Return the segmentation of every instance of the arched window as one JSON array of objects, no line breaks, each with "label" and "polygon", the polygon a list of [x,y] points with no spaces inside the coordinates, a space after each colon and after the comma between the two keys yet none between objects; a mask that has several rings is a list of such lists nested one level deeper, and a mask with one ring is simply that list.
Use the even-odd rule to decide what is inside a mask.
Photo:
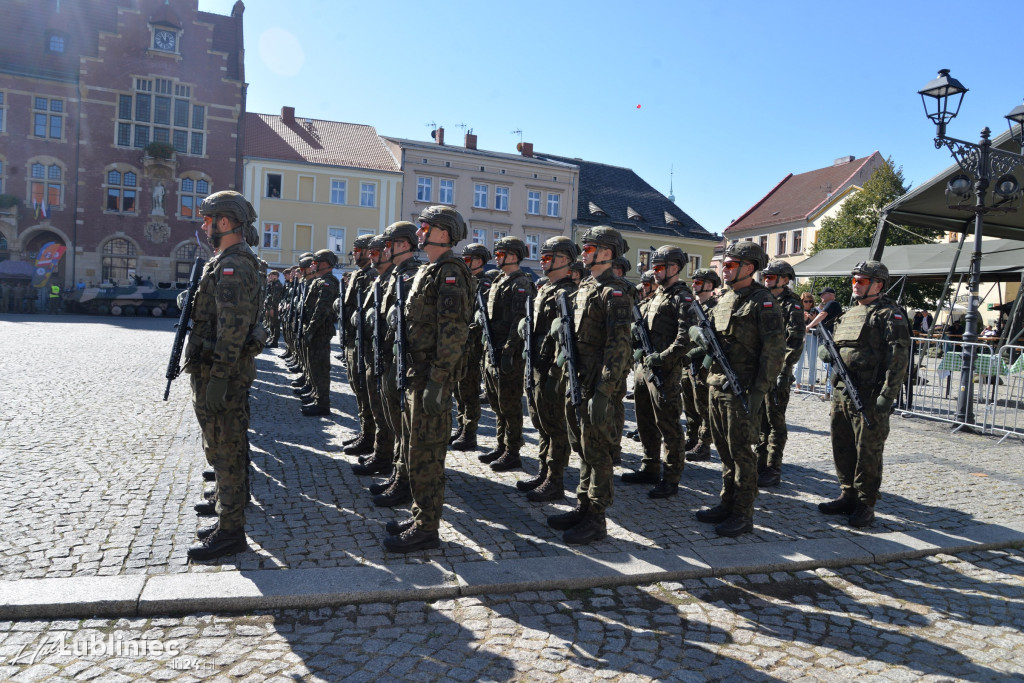
[{"label": "arched window", "polygon": [[194,242],[188,242],[179,246],[175,251],[174,257],[175,267],[175,282],[188,282],[194,260],[198,252],[198,244]]},{"label": "arched window", "polygon": [[136,266],[136,249],[134,244],[125,239],[115,238],[105,243],[102,250],[102,276],[104,280],[116,281],[123,284],[128,282],[129,271],[134,273]]},{"label": "arched window", "polygon": [[211,193],[211,188],[209,180],[184,177],[180,179],[179,202],[179,217],[183,220],[199,220],[198,209],[203,199]]},{"label": "arched window", "polygon": [[63,175],[63,168],[56,163],[47,165],[40,162],[35,162],[30,165],[30,198],[34,208],[38,208],[41,212],[42,217],[47,217],[51,208],[57,208],[62,205]]},{"label": "arched window", "polygon": [[137,175],[131,171],[122,172],[115,169],[107,172],[106,179],[107,193],[106,210],[115,212],[134,213],[136,209]]}]

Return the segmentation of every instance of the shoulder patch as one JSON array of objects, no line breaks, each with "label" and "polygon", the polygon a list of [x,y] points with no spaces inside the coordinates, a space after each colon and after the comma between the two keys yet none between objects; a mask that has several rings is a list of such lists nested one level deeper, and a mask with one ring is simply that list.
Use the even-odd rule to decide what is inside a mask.
[{"label": "shoulder patch", "polygon": [[230,276],[234,274],[234,268],[232,267],[226,267],[222,269],[222,275],[226,276]]},{"label": "shoulder patch", "polygon": [[897,312],[893,314],[893,318],[897,320],[903,320],[903,315]]},{"label": "shoulder patch", "polygon": [[454,285],[457,281],[457,280],[456,276],[452,275],[447,275],[445,278],[445,284],[448,285]]},{"label": "shoulder patch", "polygon": [[624,295],[623,294],[622,290],[617,289],[613,289],[611,292],[611,296],[614,297],[621,297]]},{"label": "shoulder patch", "polygon": [[766,309],[774,308],[773,307],[773,302],[771,301],[766,301],[762,302],[762,307]]}]

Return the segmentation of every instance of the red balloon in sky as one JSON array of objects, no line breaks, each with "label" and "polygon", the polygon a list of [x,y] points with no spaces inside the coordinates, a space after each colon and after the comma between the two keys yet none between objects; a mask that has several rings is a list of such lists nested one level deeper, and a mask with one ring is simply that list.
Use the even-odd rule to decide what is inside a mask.
[{"label": "red balloon in sky", "polygon": [[638,109],[642,108],[641,107],[641,104],[637,104],[636,107]]}]

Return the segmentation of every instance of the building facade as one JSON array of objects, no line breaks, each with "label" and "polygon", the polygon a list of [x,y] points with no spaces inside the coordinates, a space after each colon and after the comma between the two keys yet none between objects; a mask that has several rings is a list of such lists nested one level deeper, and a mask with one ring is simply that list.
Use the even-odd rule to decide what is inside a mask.
[{"label": "building facade", "polygon": [[245,105],[242,16],[245,7],[238,1],[229,16],[199,11],[197,0],[83,0],[63,3],[52,0],[5,0],[0,40],[0,191],[17,203],[0,224],[7,259],[33,261],[42,245],[53,242],[68,248],[55,274],[58,284],[111,281],[126,285],[133,276],[165,282],[187,279],[199,229],[198,202],[213,191],[238,188],[241,181],[241,120]]},{"label": "building facade", "polygon": [[294,108],[285,106],[280,115],[248,113],[245,120],[244,191],[256,208],[260,233],[259,255],[273,267],[293,266],[301,253],[328,248],[338,253],[340,267],[350,262],[352,243],[360,235],[381,233],[388,225],[400,219],[400,205],[404,182],[398,162],[371,126],[296,117]]}]

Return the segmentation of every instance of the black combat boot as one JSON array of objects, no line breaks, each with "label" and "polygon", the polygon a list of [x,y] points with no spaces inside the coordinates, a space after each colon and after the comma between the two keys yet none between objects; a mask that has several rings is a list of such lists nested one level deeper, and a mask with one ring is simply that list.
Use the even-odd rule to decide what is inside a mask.
[{"label": "black combat boot", "polygon": [[709,444],[705,443],[699,443],[691,449],[686,451],[685,458],[688,461],[708,461],[711,457],[711,449]]},{"label": "black combat boot", "polygon": [[858,502],[855,509],[848,519],[848,525],[857,528],[862,528],[872,526],[874,519],[874,506]]},{"label": "black combat boot", "polygon": [[821,513],[829,515],[835,515],[839,514],[850,515],[854,512],[857,506],[857,499],[855,494],[844,492],[839,498],[823,503],[819,503],[818,508]]},{"label": "black combat boot", "polygon": [[758,478],[757,485],[762,488],[768,488],[778,486],[781,481],[781,467],[777,466],[767,466]]},{"label": "black combat boot", "polygon": [[393,507],[411,502],[412,498],[411,489],[409,483],[397,481],[383,493],[373,496],[372,501],[376,507]]},{"label": "black combat boot", "polygon": [[219,521],[211,525],[199,528],[196,533],[197,540],[203,541],[219,528]]},{"label": "black combat boot", "polygon": [[607,536],[605,513],[588,512],[579,523],[564,532],[563,537],[563,541],[569,545],[579,545],[586,544],[603,539]]},{"label": "black combat boot", "polygon": [[437,548],[441,545],[438,532],[421,530],[414,525],[399,534],[388,536],[384,541],[385,548],[392,552],[405,553]]},{"label": "black combat boot", "polygon": [[678,482],[670,482],[665,479],[661,479],[659,483],[652,489],[648,492],[648,496],[653,499],[660,499],[669,497],[677,494],[679,486]]},{"label": "black combat boot", "polygon": [[297,396],[308,393],[312,391],[312,387],[308,383],[301,386],[293,389],[293,393]]},{"label": "black combat boot", "polygon": [[316,398],[311,393],[307,393],[299,396],[300,402],[304,405],[309,405],[315,402]]},{"label": "black combat boot", "polygon": [[290,383],[293,388],[300,388],[308,385],[308,381],[304,374],[297,378]]},{"label": "black combat boot", "polygon": [[363,432],[358,440],[343,449],[343,454],[354,455],[361,455],[373,453],[373,435],[367,432]]},{"label": "black combat boot", "polygon": [[449,445],[451,445],[457,440],[461,437],[464,431],[464,426],[461,424],[454,434],[452,434],[448,442]]},{"label": "black combat boot", "polygon": [[526,492],[531,491],[539,487],[546,480],[548,469],[546,463],[543,464],[539,473],[535,477],[524,480],[520,480],[516,482],[516,488],[521,492]]},{"label": "black combat boot", "polygon": [[304,416],[326,416],[331,414],[330,403],[328,402],[319,402],[304,406],[303,405],[301,411]]},{"label": "black combat boot", "polygon": [[361,476],[379,474],[386,474],[391,471],[393,464],[393,454],[383,455],[385,454],[375,454],[375,456],[367,462],[354,464],[352,468],[353,473]]},{"label": "black combat boot", "polygon": [[189,547],[187,553],[189,559],[200,561],[213,559],[227,555],[231,555],[248,550],[244,529],[225,530],[218,528],[199,543]]},{"label": "black combat boot", "polygon": [[206,481],[210,482],[215,481],[216,477],[215,472],[213,468],[205,468],[202,473],[202,478]]},{"label": "black combat boot", "polygon": [[215,501],[217,493],[216,487],[212,487],[214,488],[207,489],[203,491],[203,496],[204,500],[209,501]]},{"label": "black combat boot", "polygon": [[493,450],[485,454],[477,456],[480,463],[489,464],[503,457],[507,451],[506,447],[500,445]]},{"label": "black combat boot", "polygon": [[388,535],[395,536],[399,535],[414,526],[415,522],[414,518],[410,517],[401,521],[397,520],[391,520],[386,523],[385,530]]},{"label": "black combat boot", "polygon": [[577,502],[577,506],[572,511],[549,516],[547,520],[548,525],[553,529],[562,531],[570,529],[579,523],[587,514],[589,510],[589,505],[585,505]]},{"label": "black combat boot", "polygon": [[658,484],[661,480],[659,469],[643,469],[638,471],[626,472],[621,475],[621,482],[631,484]]},{"label": "black combat boot", "polygon": [[725,521],[715,526],[715,531],[719,536],[728,537],[735,537],[753,531],[753,520],[738,514],[733,514]]},{"label": "black combat boot", "polygon": [[729,519],[732,515],[732,508],[723,505],[720,503],[713,507],[700,510],[696,512],[695,516],[698,521],[706,523],[719,523]]},{"label": "black combat boot", "polygon": [[562,474],[557,474],[549,472],[543,483],[533,490],[527,493],[527,499],[533,502],[542,502],[560,500],[565,498],[565,492],[563,478]]},{"label": "black combat boot", "polygon": [[358,441],[362,438],[363,433],[362,428],[359,433],[352,437],[343,440],[342,443],[343,446],[347,446],[352,444]]},{"label": "black combat boot", "polygon": [[518,449],[510,449],[497,460],[490,464],[491,469],[496,472],[508,471],[522,467],[522,463]]},{"label": "black combat boot", "polygon": [[475,431],[464,430],[457,439],[450,443],[451,450],[458,451],[472,451],[477,449],[477,436]]},{"label": "black combat boot", "polygon": [[371,484],[368,488],[368,492],[372,495],[377,495],[385,492],[394,484],[397,478],[397,472],[395,472],[388,479]]},{"label": "black combat boot", "polygon": [[215,501],[210,501],[204,500],[195,504],[194,507],[195,512],[200,516],[211,516],[216,515]]}]

